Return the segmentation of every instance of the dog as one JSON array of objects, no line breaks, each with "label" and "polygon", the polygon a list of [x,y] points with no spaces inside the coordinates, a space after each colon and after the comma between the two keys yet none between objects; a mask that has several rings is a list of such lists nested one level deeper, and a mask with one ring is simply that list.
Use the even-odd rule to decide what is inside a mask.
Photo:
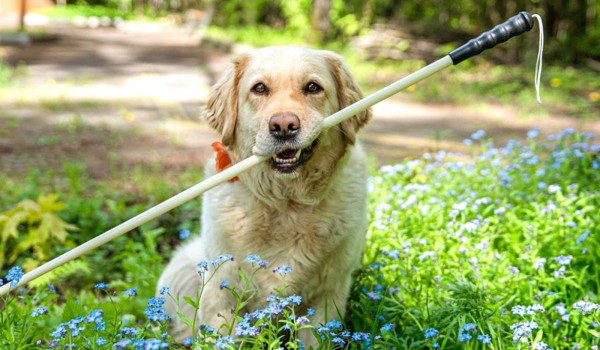
[{"label": "dog", "polygon": [[[332,319],[343,318],[355,270],[360,266],[368,222],[366,157],[356,139],[356,133],[372,118],[370,109],[362,112],[334,127],[322,130],[323,119],[360,99],[364,96],[343,59],[333,52],[285,46],[264,48],[239,56],[212,89],[205,111],[207,123],[219,133],[233,163],[254,155],[269,156],[268,160],[239,175],[239,181],[225,183],[206,192],[203,197],[201,235],[191,239],[178,249],[160,277],[157,290],[168,285],[179,304],[169,298],[165,307],[169,313],[181,312],[188,318],[217,329],[231,313],[236,302],[228,291],[221,290],[220,283],[227,279],[230,287],[243,288],[243,283],[239,276],[240,268],[249,276],[254,268],[243,260],[250,254],[256,254],[274,266],[289,265],[294,272],[285,277],[286,292],[303,297],[298,315],[310,308],[316,311],[311,321],[315,327]],[[265,306],[267,297],[282,286],[282,276],[268,268],[255,273],[253,282],[258,294],[246,307],[248,312]],[[183,296],[195,297],[201,287],[197,264],[201,261],[215,258],[222,254],[231,254],[235,259],[221,266],[203,289],[198,312],[182,300]],[[171,325],[171,334],[180,341],[192,335],[191,328],[175,318]],[[299,337],[309,348],[319,343],[309,331]],[[205,169],[208,177],[215,173],[215,161],[210,161]]]}]

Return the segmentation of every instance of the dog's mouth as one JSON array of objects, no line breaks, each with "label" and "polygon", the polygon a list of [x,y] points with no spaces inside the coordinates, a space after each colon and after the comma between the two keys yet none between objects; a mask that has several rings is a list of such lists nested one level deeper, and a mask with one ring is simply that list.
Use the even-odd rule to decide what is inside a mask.
[{"label": "dog's mouth", "polygon": [[308,147],[293,149],[295,148],[289,148],[285,150],[274,155],[271,159],[271,165],[273,169],[279,172],[284,173],[291,173],[295,171],[312,157],[314,149],[318,144],[318,140],[314,140]]}]

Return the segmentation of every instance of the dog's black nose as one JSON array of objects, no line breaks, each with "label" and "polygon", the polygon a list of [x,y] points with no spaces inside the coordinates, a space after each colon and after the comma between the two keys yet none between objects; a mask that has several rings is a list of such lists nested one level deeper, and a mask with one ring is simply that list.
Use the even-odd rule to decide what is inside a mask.
[{"label": "dog's black nose", "polygon": [[269,122],[269,126],[270,134],[274,137],[281,140],[288,140],[296,136],[300,129],[300,121],[297,115],[292,113],[277,113],[270,118]]}]

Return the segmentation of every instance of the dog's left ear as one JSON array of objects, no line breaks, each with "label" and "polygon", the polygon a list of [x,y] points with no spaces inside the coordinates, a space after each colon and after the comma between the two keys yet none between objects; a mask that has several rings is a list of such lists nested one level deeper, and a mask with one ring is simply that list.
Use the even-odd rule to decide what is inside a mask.
[{"label": "dog's left ear", "polygon": [[226,146],[230,146],[234,143],[235,129],[237,121],[238,107],[238,97],[239,93],[238,88],[239,82],[249,58],[248,56],[241,56],[234,60],[233,66],[228,69],[217,83],[212,88],[205,110],[205,116],[207,121],[210,126],[221,134],[222,138],[222,143]]},{"label": "dog's left ear", "polygon": [[[358,84],[352,75],[349,69],[340,56],[328,51],[322,51],[324,57],[335,80],[340,110],[358,101],[363,98],[363,94]],[[345,140],[350,144],[354,144],[356,139],[356,134],[360,128],[366,125],[372,115],[370,108],[341,123],[341,129]]]}]

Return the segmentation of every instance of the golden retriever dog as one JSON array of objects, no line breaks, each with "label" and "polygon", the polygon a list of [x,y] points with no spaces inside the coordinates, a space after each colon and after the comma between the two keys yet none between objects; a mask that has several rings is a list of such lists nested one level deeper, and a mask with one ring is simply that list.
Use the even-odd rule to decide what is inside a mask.
[{"label": "golden retriever dog", "polygon": [[[249,275],[257,268],[244,261],[249,254],[256,254],[270,263],[271,268],[258,271],[254,277],[253,282],[258,294],[246,308],[248,312],[266,305],[265,299],[285,284],[287,293],[302,296],[299,316],[310,307],[316,311],[310,321],[316,326],[343,317],[352,282],[352,273],[360,266],[367,228],[367,173],[364,153],[356,142],[356,132],[370,120],[371,113],[367,110],[332,128],[321,130],[324,118],[362,98],[361,90],[342,59],[332,52],[296,47],[269,47],[240,56],[213,88],[206,109],[207,124],[219,132],[234,164],[252,155],[269,155],[269,160],[240,175],[238,181],[225,183],[203,194],[202,235],[189,240],[176,252],[160,278],[157,289],[168,285],[180,302],[168,301],[166,307],[169,313],[181,312],[190,319],[197,318],[197,324],[205,324],[216,328],[231,316],[235,301],[230,292],[220,288],[220,282],[227,280],[230,288],[242,289],[243,285],[238,269]],[[183,296],[195,297],[201,288],[197,264],[201,261],[215,258],[222,254],[231,254],[235,259],[221,266],[203,290],[198,312],[182,300]],[[192,335],[190,327],[175,318],[170,333],[180,340]],[[289,265],[293,271],[282,280],[282,275],[273,273],[272,266]],[[299,336],[307,346],[315,346],[318,342],[310,332]],[[207,177],[215,173],[215,161],[207,165]]]}]

